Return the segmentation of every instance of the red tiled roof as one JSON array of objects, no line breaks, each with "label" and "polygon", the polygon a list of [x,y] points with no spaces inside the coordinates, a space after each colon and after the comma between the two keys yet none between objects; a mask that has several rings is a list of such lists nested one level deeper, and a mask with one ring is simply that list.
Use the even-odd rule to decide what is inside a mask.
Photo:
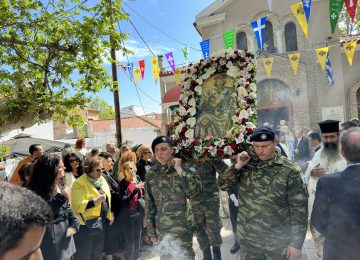
[{"label": "red tiled roof", "polygon": [[169,103],[178,102],[180,95],[182,91],[182,86],[176,86],[167,91],[163,97],[162,101],[163,105],[165,103]]},{"label": "red tiled roof", "polygon": [[[132,117],[121,119],[121,128],[146,128],[150,127],[155,128],[161,128],[161,121],[160,119],[148,118],[144,116],[134,116],[136,117]],[[113,119],[109,119],[107,120],[95,120],[91,121],[93,131],[95,132],[113,129],[115,129],[115,120]]]},{"label": "red tiled roof", "polygon": [[360,34],[356,34],[358,35],[353,35],[341,36],[340,39],[340,44],[342,47],[343,43],[344,43],[352,41],[357,41],[358,45],[360,42]]}]

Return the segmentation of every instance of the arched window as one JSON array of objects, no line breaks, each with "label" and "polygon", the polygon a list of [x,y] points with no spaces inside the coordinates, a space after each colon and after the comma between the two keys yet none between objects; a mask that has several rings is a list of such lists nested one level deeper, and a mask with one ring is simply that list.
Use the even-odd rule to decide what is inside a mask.
[{"label": "arched window", "polygon": [[247,37],[245,32],[241,32],[237,33],[236,37],[236,41],[237,47],[238,49],[242,49],[243,50],[248,49],[247,46]]},{"label": "arched window", "polygon": [[297,41],[296,25],[292,22],[290,22],[285,25],[285,37],[286,51],[289,52],[296,51],[298,50]]},{"label": "arched window", "polygon": [[264,33],[264,45],[266,42],[267,46],[267,49],[271,52],[272,49],[274,49],[274,40],[273,31],[273,27],[271,22],[267,21],[265,26]]}]

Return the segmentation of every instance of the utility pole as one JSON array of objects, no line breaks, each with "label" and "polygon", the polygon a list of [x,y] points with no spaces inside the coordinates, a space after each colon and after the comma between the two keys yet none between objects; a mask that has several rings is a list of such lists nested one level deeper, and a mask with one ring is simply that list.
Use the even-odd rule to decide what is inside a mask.
[{"label": "utility pole", "polygon": [[[121,125],[120,106],[119,93],[118,89],[119,89],[117,76],[116,55],[116,51],[114,47],[114,41],[112,36],[110,34],[111,55],[112,63],[111,61],[112,71],[113,89],[114,102],[115,118],[116,128],[116,132],[115,136],[117,143],[117,147],[120,148],[122,142]],[[111,19],[112,21],[112,0],[109,0],[110,5]],[[110,29],[114,30],[114,26]]]}]

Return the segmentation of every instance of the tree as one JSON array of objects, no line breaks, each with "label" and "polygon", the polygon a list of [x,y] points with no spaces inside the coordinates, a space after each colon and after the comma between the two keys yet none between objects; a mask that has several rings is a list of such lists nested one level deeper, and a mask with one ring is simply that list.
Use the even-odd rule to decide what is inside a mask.
[{"label": "tree", "polygon": [[0,129],[21,122],[26,118],[30,117],[32,122],[40,122],[48,118],[64,120],[67,124],[75,127],[81,125],[83,121],[77,112],[77,108],[83,108],[89,101],[89,93],[97,93],[100,89],[108,87],[113,90],[111,78],[104,67],[105,62],[111,61],[109,35],[114,39],[113,44],[116,50],[128,51],[120,44],[128,36],[113,29],[117,21],[129,18],[121,10],[122,0],[59,0],[55,1],[33,0],[2,0],[0,5]]},{"label": "tree", "polygon": [[104,100],[98,97],[96,97],[90,102],[89,107],[92,108],[96,109],[100,111],[99,115],[99,119],[114,119],[115,117],[115,113],[114,108],[110,105]]},{"label": "tree", "polygon": [[360,29],[360,1],[358,1],[357,4],[357,9],[354,22],[353,23],[346,9],[346,6],[344,5],[343,9],[340,14],[338,24],[339,28],[339,32],[341,36],[352,35],[359,33]]}]

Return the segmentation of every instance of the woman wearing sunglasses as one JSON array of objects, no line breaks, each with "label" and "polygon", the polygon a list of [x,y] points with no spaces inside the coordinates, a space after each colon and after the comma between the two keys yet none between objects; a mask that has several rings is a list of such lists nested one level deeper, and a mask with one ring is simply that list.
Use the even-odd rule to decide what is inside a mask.
[{"label": "woman wearing sunglasses", "polygon": [[75,236],[76,252],[74,256],[74,260],[81,259],[81,260],[100,259],[104,245],[105,230],[112,220],[111,207],[111,200],[110,189],[106,181],[102,175],[104,168],[102,158],[96,156],[87,158],[84,164],[84,169],[85,173],[81,176],[72,184],[71,195],[72,202],[71,206],[80,221],[80,228],[78,234]]},{"label": "woman wearing sunglasses", "polygon": [[83,168],[82,161],[80,157],[77,153],[73,152],[71,152],[64,157],[65,175],[65,188],[71,188],[73,182],[83,174]]}]

